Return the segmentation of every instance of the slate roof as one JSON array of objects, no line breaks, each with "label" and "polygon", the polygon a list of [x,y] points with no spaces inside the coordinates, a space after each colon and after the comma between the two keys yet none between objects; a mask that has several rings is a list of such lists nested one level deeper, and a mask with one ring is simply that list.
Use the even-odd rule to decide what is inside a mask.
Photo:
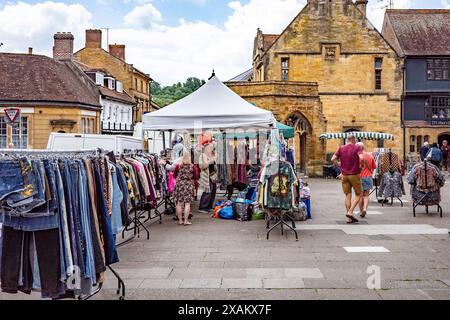
[{"label": "slate roof", "polygon": [[401,51],[399,54],[409,56],[427,56],[434,55],[439,56],[446,55],[450,55],[450,10],[436,9],[393,9],[386,11],[386,16],[398,40]]},{"label": "slate roof", "polygon": [[[107,97],[124,103],[129,104],[135,105],[136,103],[134,99],[124,90],[122,93],[115,90],[112,90],[106,87],[100,86],[98,86],[99,90],[102,95]],[[108,72],[104,69],[100,68],[94,68],[87,65],[77,60],[72,61],[84,72],[89,73],[97,72],[101,72],[105,74],[107,76],[109,76]]]},{"label": "slate roof", "polygon": [[228,82],[237,82],[250,81],[253,75],[253,68],[250,69],[233,78],[227,81]]},{"label": "slate roof", "polygon": [[71,61],[57,61],[46,56],[39,55],[7,53],[0,53],[0,101],[5,102],[16,102],[23,103],[30,102],[38,104],[48,103],[66,105],[83,105],[89,107],[96,107],[101,108],[98,89],[86,75]]}]

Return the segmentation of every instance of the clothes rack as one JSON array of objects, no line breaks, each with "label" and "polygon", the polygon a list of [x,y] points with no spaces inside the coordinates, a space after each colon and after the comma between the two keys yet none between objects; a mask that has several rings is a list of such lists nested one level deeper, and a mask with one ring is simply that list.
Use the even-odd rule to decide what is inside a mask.
[{"label": "clothes rack", "polygon": [[[102,149],[98,148],[99,149],[83,150],[40,150],[18,149],[0,149],[0,155],[3,155],[7,159],[11,157],[25,156],[33,159],[39,159],[44,156],[55,156],[54,160],[67,158],[68,159],[72,159],[75,157],[83,156],[84,157],[99,157],[105,154]],[[118,283],[117,293],[120,300],[124,300],[126,292],[125,287],[125,283],[120,276],[114,269],[112,266],[107,264],[105,267],[109,269],[113,274],[116,278]],[[92,292],[87,295],[80,295],[74,298],[81,300],[87,300],[99,293],[102,289],[104,283],[101,283],[96,286],[92,287]]]},{"label": "clothes rack", "polygon": [[[430,192],[425,192],[425,195],[418,201],[413,203],[413,216],[416,217],[416,208],[426,202],[425,206],[426,210],[426,214],[429,214],[429,201],[433,202],[434,201],[431,197],[429,193]],[[439,213],[441,218],[443,217],[443,210],[440,204],[436,203],[435,205],[437,205],[438,213]],[[429,188],[428,187],[428,181],[427,174],[425,173],[425,189]],[[424,166],[425,172],[428,172],[427,171],[428,162],[425,158],[424,162]]]},{"label": "clothes rack", "polygon": [[[275,224],[270,228],[270,223],[271,219],[269,217],[267,220],[267,224],[266,228],[268,229],[266,237],[269,241],[270,234],[273,230],[279,226],[281,227],[281,234],[284,235],[284,227],[286,227],[295,233],[296,241],[299,241],[298,234],[296,230],[296,225],[293,218],[289,216],[288,212],[284,212],[281,207],[280,210],[276,210],[279,214],[275,216],[269,210],[269,214],[275,218]],[[280,171],[281,163],[281,149],[279,149],[277,157],[278,157],[277,161],[278,167],[278,177],[282,176],[281,175],[281,169]],[[283,182],[279,181],[278,185],[279,191],[280,195],[282,190],[282,183]],[[291,225],[287,222],[290,221]]]},{"label": "clothes rack", "polygon": [[[392,175],[394,172],[394,171],[392,168],[392,151],[390,148],[388,152],[389,158],[389,171]],[[382,202],[382,207],[384,207],[384,204],[388,202],[388,198],[384,198],[384,199]],[[403,202],[400,197],[396,197],[400,202],[402,207],[404,206]],[[391,200],[390,202],[391,204],[392,207],[394,203],[394,198],[392,195]],[[378,187],[377,189],[377,194],[378,192]]]}]

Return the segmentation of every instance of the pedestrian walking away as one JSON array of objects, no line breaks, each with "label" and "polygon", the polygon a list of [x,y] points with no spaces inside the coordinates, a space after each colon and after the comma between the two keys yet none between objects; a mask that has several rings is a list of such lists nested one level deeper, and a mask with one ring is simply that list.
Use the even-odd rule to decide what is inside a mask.
[{"label": "pedestrian walking away", "polygon": [[[340,167],[341,171],[341,179],[343,191],[346,197],[345,202],[347,211],[346,216],[348,219],[347,223],[357,223],[360,221],[354,217],[354,210],[358,205],[360,201],[362,193],[361,169],[360,162],[365,162],[363,154],[360,146],[356,145],[356,138],[353,134],[349,134],[347,140],[347,144],[338,149],[332,158],[332,162]],[[352,198],[352,188],[356,194],[353,200]]]},{"label": "pedestrian walking away", "polygon": [[361,161],[361,166],[362,194],[360,202],[360,215],[363,219],[366,216],[369,204],[369,200],[370,192],[373,187],[373,173],[376,168],[376,163],[371,153],[367,152],[363,143],[361,141],[356,145],[359,145],[362,151],[363,156],[365,161]]}]

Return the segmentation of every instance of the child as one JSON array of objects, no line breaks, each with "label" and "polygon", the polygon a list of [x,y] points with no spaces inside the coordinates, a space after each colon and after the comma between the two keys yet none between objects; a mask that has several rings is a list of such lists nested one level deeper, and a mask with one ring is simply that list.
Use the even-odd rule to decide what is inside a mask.
[{"label": "child", "polygon": [[303,186],[300,190],[300,197],[302,202],[306,205],[307,213],[307,219],[311,219],[311,204],[310,199],[311,195],[310,194],[310,190],[309,186],[307,182],[305,182],[304,181]]}]

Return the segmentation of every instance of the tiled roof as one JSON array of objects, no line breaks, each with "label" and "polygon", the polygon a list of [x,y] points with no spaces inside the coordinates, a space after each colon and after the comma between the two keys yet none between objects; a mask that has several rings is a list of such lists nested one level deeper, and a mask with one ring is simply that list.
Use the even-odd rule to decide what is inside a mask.
[{"label": "tiled roof", "polygon": [[237,82],[250,81],[253,75],[253,68],[250,69],[233,78],[227,81],[228,82]]},{"label": "tiled roof", "polygon": [[99,87],[102,95],[115,100],[118,100],[127,104],[136,104],[134,99],[130,96],[124,91],[121,93],[115,90],[110,90],[109,88],[103,87]]},{"label": "tiled roof", "polygon": [[43,102],[67,104],[82,105],[93,107],[101,107],[99,100],[99,91],[89,78],[71,61],[57,61],[51,58],[45,56],[39,55],[4,53],[0,53],[0,101],[17,102]]},{"label": "tiled roof", "polygon": [[[109,90],[111,89],[105,87],[99,86],[100,91],[102,95],[128,104],[135,104],[135,100],[125,91],[121,93],[115,90]],[[84,72],[88,73],[91,72],[101,72],[105,74],[105,75],[109,75],[108,74],[107,70],[99,68],[94,68],[87,65],[77,60],[72,61]]]},{"label": "tiled roof", "polygon": [[434,55],[450,55],[450,10],[432,9],[423,10],[419,9],[410,9],[404,10],[397,9],[386,11],[386,16],[390,23],[395,33],[402,51],[404,55],[415,55],[419,56]]}]

